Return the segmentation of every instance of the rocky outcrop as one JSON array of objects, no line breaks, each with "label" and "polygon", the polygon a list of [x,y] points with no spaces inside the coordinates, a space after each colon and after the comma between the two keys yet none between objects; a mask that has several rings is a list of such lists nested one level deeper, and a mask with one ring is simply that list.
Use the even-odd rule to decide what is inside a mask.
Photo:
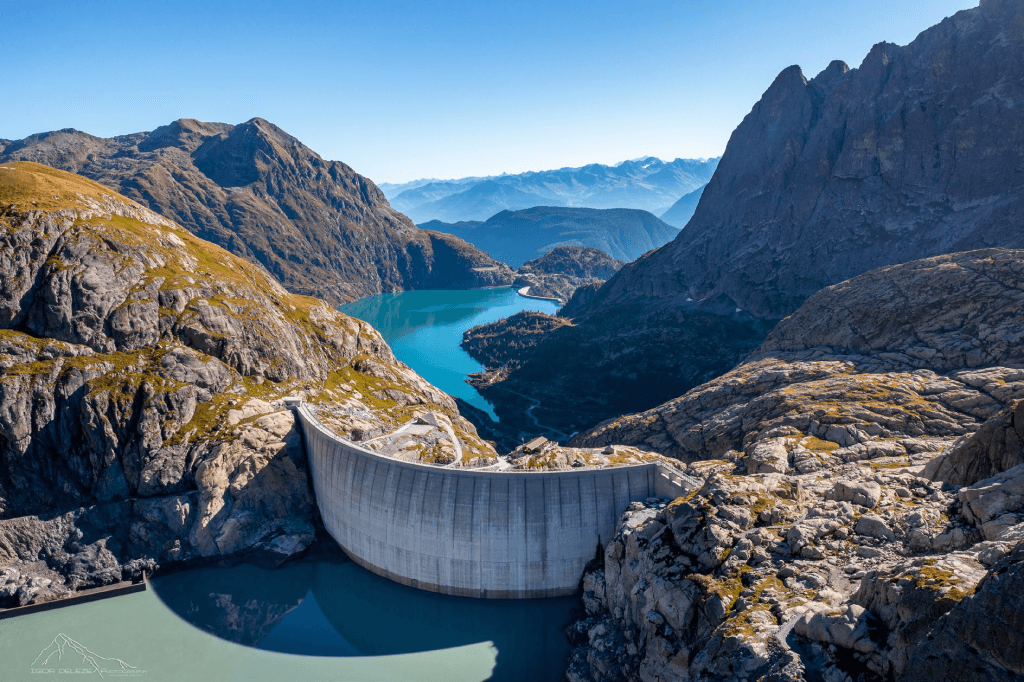
[{"label": "rocky outcrop", "polygon": [[625,264],[621,260],[612,258],[596,248],[560,244],[540,258],[528,261],[519,268],[513,286],[526,295],[533,297],[553,298],[563,303],[567,302],[579,286],[589,286],[602,284]]},{"label": "rocky outcrop", "polygon": [[735,369],[649,411],[613,419],[577,437],[580,445],[633,444],[690,461],[735,450],[752,454],[758,442],[787,437],[790,444],[809,436],[832,445],[810,441],[789,450],[794,465],[805,470],[836,457],[856,460],[939,452],[960,437],[985,433],[978,428],[1024,394],[1024,347],[1019,343],[1024,295],[1016,285],[1024,264],[1024,251],[988,250],[939,257],[873,271],[820,292],[774,329],[762,345]]},{"label": "rocky outcrop", "polygon": [[606,280],[622,268],[624,262],[596,248],[571,245],[558,245],[541,257],[524,263],[518,270],[518,274],[532,273],[536,275],[562,275],[576,278]]},{"label": "rocky outcrop", "polygon": [[[743,474],[737,460],[692,463],[689,474],[706,477],[705,485],[688,498],[637,503],[621,518],[617,535],[606,547],[601,562],[586,572],[582,585],[586,616],[568,629],[576,647],[570,660],[567,680],[636,680],[651,681],[775,679],[904,680],[926,679],[916,661],[926,657],[934,670],[960,654],[947,643],[965,620],[971,636],[962,660],[972,665],[955,665],[952,679],[1013,679],[1020,669],[1013,653],[1021,648],[1021,608],[1014,579],[1002,580],[1007,562],[1019,562],[1020,554],[984,541],[975,522],[956,512],[959,496],[910,472],[914,469],[840,465],[810,473]],[[834,496],[830,475],[873,486],[880,495],[875,510]],[[993,625],[987,624],[983,603],[997,609]]]},{"label": "rocky outcrop", "polygon": [[[1024,537],[1024,465],[1008,454],[1016,436],[1014,421],[1024,390],[1019,277],[1024,251],[984,250],[933,258],[874,271],[821,291],[777,327],[747,360],[731,371],[653,410],[612,420],[570,441],[574,447],[632,446],[689,461],[689,473],[707,481],[693,497],[639,505],[621,520],[617,537],[606,548],[603,561],[584,577],[586,616],[569,630],[577,645],[568,674],[569,680],[674,680],[823,679],[827,680],[1014,679],[1020,668],[1012,653],[1024,647],[1014,575]],[[996,613],[991,626],[984,622],[986,606]],[[959,627],[968,635],[953,645]]]},{"label": "rocky outcrop", "polygon": [[0,607],[45,600],[79,588],[109,583],[172,564],[256,552],[278,562],[304,550],[314,538],[317,516],[300,436],[280,399],[293,393],[319,405],[340,432],[368,429],[389,430],[421,412],[443,413],[469,452],[493,453],[459,415],[453,401],[397,361],[375,330],[315,299],[290,294],[262,269],[196,237],[175,224],[85,178],[31,163],[0,165],[0,493]]},{"label": "rocky outcrop", "polygon": [[[904,46],[877,44],[856,70],[837,61],[809,81],[795,65],[782,72],[732,135],[728,147],[685,230],[669,244],[627,265],[584,304],[566,310],[574,325],[560,328],[520,358],[519,367],[501,382],[508,388],[546,404],[584,403],[593,420],[653,407],[723,372],[760,343],[774,322],[790,314],[817,290],[879,267],[947,253],[990,247],[1024,248],[1024,224],[1019,219],[1024,198],[1020,153],[1024,140],[1024,110],[1012,104],[1024,98],[1024,35],[1018,30],[1024,10],[1016,0],[987,0],[977,8],[957,13]],[[705,336],[724,340],[720,352],[707,355],[692,343]],[[500,416],[505,393],[496,388],[488,395]],[[822,328],[835,322],[831,314],[814,322]],[[565,364],[554,359],[571,355],[575,359]]]},{"label": "rocky outcrop", "polygon": [[419,240],[412,241],[407,247],[413,275],[403,287],[410,289],[465,289],[509,285],[516,275],[508,266],[493,259],[476,247],[450,234],[421,230],[429,239],[429,243],[421,244]]},{"label": "rocky outcrop", "polygon": [[1024,465],[1020,465],[972,485],[960,491],[958,497],[962,505],[962,515],[980,529],[986,541],[1012,542],[1022,538],[1018,537],[1024,529],[1019,526],[1024,520],[1024,471]]},{"label": "rocky outcrop", "polygon": [[[475,327],[465,332],[460,346],[491,371],[503,370],[509,362],[516,362],[523,349],[535,344],[553,329],[567,323],[563,318],[532,311],[523,311],[502,320]],[[474,383],[487,384],[488,375],[474,375]]]},{"label": "rocky outcrop", "polygon": [[966,682],[970,680],[1018,680],[1024,677],[1024,649],[1021,645],[1021,634],[1024,630],[1024,544],[1019,544],[1015,550],[1000,561],[974,589],[974,594],[959,602],[935,624],[927,640],[917,647],[908,661],[903,679],[912,682],[941,679],[953,682]]},{"label": "rocky outcrop", "polygon": [[1024,401],[1017,401],[985,422],[979,430],[929,463],[925,470],[925,475],[932,479],[947,482],[954,485],[971,485],[982,479],[1024,463]]},{"label": "rocky outcrop", "polygon": [[449,236],[433,235],[417,229],[409,219],[391,208],[378,187],[345,164],[324,159],[278,127],[260,118],[234,126],[183,119],[149,132],[104,139],[73,130],[62,130],[0,143],[0,162],[27,160],[88,176],[183,226],[196,235],[264,267],[291,292],[322,297],[333,305],[381,292],[429,288],[467,288],[511,283],[513,272],[468,243]]}]

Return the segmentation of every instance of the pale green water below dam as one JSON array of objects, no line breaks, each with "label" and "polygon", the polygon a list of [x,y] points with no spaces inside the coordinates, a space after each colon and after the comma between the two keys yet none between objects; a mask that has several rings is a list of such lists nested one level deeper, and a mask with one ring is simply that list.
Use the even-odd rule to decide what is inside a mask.
[{"label": "pale green water below dam", "polygon": [[[558,680],[562,675],[569,646],[563,631],[576,603],[574,598],[516,601],[448,597],[402,586],[372,574],[350,561],[301,561],[272,570],[250,565],[194,569],[153,579],[149,591],[0,621],[3,680],[66,680],[94,669],[91,661],[73,649],[79,646],[103,669],[117,671],[102,677],[163,682],[194,680],[466,680]],[[55,639],[69,642],[60,658],[52,654]],[[135,668],[122,670],[119,660]]]}]

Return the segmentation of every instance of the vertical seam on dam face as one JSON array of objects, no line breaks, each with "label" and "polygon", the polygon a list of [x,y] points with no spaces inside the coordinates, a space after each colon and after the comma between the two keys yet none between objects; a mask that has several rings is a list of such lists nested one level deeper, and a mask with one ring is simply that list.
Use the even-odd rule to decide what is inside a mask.
[{"label": "vertical seam on dam face", "polygon": [[585,565],[594,557],[599,543],[606,543],[614,534],[618,518],[630,503],[657,496],[658,487],[675,496],[685,494],[684,479],[659,481],[662,474],[655,463],[614,468],[539,472],[448,469],[383,457],[326,429],[306,405],[294,405],[306,445],[314,491],[326,529],[350,557],[365,568],[406,585],[453,595],[495,598],[527,598],[575,594]]}]

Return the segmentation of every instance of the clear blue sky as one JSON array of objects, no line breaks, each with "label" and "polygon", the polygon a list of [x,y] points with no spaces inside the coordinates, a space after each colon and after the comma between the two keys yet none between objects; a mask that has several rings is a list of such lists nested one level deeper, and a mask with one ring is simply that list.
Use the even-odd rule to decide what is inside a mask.
[{"label": "clear blue sky", "polygon": [[259,115],[277,124],[328,159],[342,160],[376,181],[405,181],[420,177],[457,177],[615,162],[648,154],[664,158],[717,156],[723,151],[731,132],[782,68],[799,63],[809,78],[837,58],[857,67],[872,45],[883,40],[904,44],[944,17],[977,4],[977,0],[725,0],[457,1],[197,2],[0,0],[0,80],[4,101],[0,109],[0,138],[17,139],[36,132],[73,127],[102,137],[148,130],[181,117],[237,123]]}]

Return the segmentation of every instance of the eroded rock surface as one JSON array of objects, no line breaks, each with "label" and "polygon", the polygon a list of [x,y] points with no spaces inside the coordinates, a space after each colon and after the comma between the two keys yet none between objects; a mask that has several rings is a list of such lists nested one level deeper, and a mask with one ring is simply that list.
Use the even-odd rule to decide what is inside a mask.
[{"label": "eroded rock surface", "polygon": [[399,362],[369,325],[343,315],[319,300],[290,294],[262,269],[196,237],[171,222],[87,179],[35,164],[0,165],[0,427],[0,608],[50,599],[76,589],[110,583],[171,564],[253,552],[278,562],[303,551],[313,539],[318,519],[299,432],[281,399],[289,393],[306,397],[348,434],[356,428],[387,431],[423,412],[441,413],[467,451],[486,459],[495,453],[459,415],[453,401]]},{"label": "eroded rock surface", "polygon": [[[570,663],[568,680],[673,680],[838,679],[866,680],[921,679],[911,659],[927,650],[934,659],[943,650],[930,642],[951,627],[940,617],[956,609],[982,621],[981,606],[972,605],[979,581],[995,579],[1015,553],[985,539],[983,520],[963,511],[959,499],[977,490],[969,487],[956,493],[901,469],[842,466],[829,474],[872,481],[883,494],[874,514],[865,506],[832,499],[832,485],[817,474],[742,474],[734,462],[710,461],[690,465],[690,474],[707,477],[704,486],[689,498],[633,505],[620,522],[618,535],[605,548],[602,565],[589,571],[583,581],[586,617],[569,628],[576,647]],[[999,586],[1011,603],[998,616],[1010,629],[983,647],[979,665],[1013,668],[1013,654],[1000,653],[1020,648],[1021,630],[1011,630],[1022,614],[1013,586]],[[1024,532],[1024,518],[1017,518],[1016,533]],[[899,494],[902,489],[915,490],[909,499]],[[1018,499],[1013,507],[1019,513],[1024,506]],[[966,674],[949,679],[978,679]]]},{"label": "eroded rock surface", "polygon": [[978,431],[930,462],[925,470],[925,476],[959,485],[970,485],[981,479],[1024,463],[1024,401],[1017,401],[987,420]]},{"label": "eroded rock surface", "polygon": [[[822,291],[778,327],[749,359],[730,372],[654,410],[610,421],[572,440],[574,446],[630,445],[682,459],[706,484],[689,498],[635,506],[621,519],[618,534],[584,580],[586,617],[569,630],[576,644],[568,675],[569,680],[818,680],[1017,679],[1024,638],[1016,580],[1024,532],[1024,464],[1020,464],[1016,416],[1024,390],[1021,289],[1022,251],[988,250],[945,256],[879,270]],[[993,625],[985,624],[984,608],[994,608]]]},{"label": "eroded rock surface", "polygon": [[1018,680],[1024,678],[1024,649],[1021,645],[1021,634],[1024,630],[1024,544],[1018,544],[1016,549],[997,564],[975,588],[973,595],[960,601],[935,623],[927,640],[917,647],[908,661],[903,679],[914,682],[941,679],[958,680]]},{"label": "eroded rock surface", "polygon": [[[575,438],[578,445],[633,444],[689,461],[739,450],[754,458],[755,449],[784,438],[792,467],[804,473],[837,461],[859,461],[895,458],[903,462],[926,462],[962,437],[973,435],[987,421],[1000,415],[1024,393],[1024,345],[1020,344],[1023,292],[1016,284],[1024,274],[1024,251],[994,249],[943,256],[878,270],[821,291],[773,330],[764,343],[734,370],[652,410],[609,421]],[[1000,455],[999,462],[1014,461]]]}]

